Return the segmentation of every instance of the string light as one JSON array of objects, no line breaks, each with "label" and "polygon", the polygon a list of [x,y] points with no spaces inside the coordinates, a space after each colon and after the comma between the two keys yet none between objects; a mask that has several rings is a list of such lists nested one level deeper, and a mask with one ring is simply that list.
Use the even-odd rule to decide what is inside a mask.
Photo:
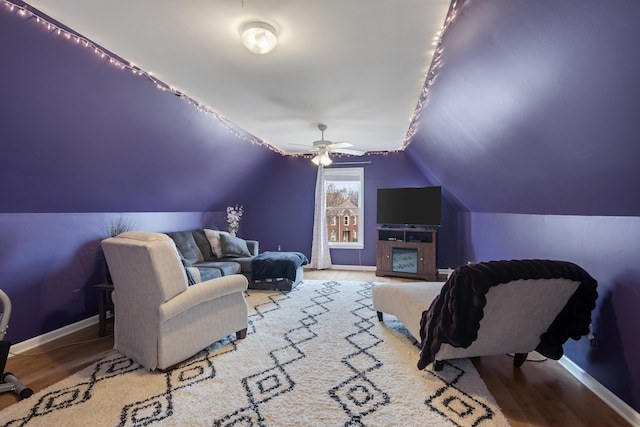
[{"label": "string light", "polygon": [[460,9],[466,0],[453,0],[451,4],[442,29],[437,34],[432,44],[436,46],[430,67],[426,75],[423,87],[415,109],[410,121],[410,124],[403,143],[402,150],[406,149],[419,127],[419,119],[423,109],[426,105],[429,99],[431,85],[436,81],[438,71],[442,65],[442,52],[443,54],[442,41],[444,36],[447,32],[458,15]]},{"label": "string light", "polygon": [[[78,44],[83,44],[86,48],[90,48],[103,59],[108,57],[110,64],[122,70],[129,70],[135,75],[146,78],[156,85],[158,89],[172,93],[196,108],[200,112],[215,117],[232,135],[241,140],[265,147],[282,155],[297,157],[312,158],[315,154],[288,153],[272,145],[265,141],[238,129],[235,125],[221,114],[184,93],[154,77],[151,72],[147,72],[134,64],[123,60],[102,48],[87,38],[61,27],[55,23],[40,15],[38,11],[26,4],[19,5],[7,0],[0,0],[10,12],[16,12],[21,16],[35,19],[36,23],[46,25],[47,30],[57,35],[62,35],[69,40],[73,40]],[[465,0],[453,0],[443,27],[434,41],[436,47],[431,65],[426,76],[424,85],[416,107],[412,116],[408,130],[401,148],[397,150],[377,151],[371,151],[366,154],[379,154],[386,155],[404,150],[408,145],[418,129],[418,119],[429,98],[429,88],[434,81],[441,64],[442,49],[441,45],[442,39],[458,14],[458,9]],[[332,153],[333,156],[342,157],[340,153]]]}]

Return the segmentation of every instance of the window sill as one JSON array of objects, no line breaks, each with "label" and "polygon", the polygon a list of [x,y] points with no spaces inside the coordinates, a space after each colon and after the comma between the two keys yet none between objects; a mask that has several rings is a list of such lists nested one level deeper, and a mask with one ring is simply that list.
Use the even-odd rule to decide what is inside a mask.
[{"label": "window sill", "polygon": [[344,244],[336,243],[329,243],[329,248],[332,249],[364,249],[364,245],[360,243],[354,244],[350,244],[342,243]]}]

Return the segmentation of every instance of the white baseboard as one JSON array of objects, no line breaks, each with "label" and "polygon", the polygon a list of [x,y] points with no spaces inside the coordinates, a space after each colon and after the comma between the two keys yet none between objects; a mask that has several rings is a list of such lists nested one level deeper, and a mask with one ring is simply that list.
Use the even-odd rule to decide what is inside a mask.
[{"label": "white baseboard", "polygon": [[558,362],[563,367],[604,402],[609,406],[633,426],[640,426],[640,414],[625,402],[605,387],[571,360],[563,356]]},{"label": "white baseboard", "polygon": [[[344,270],[365,271],[376,271],[376,266],[351,265],[332,265],[329,269],[340,270]],[[448,268],[446,269],[438,269],[438,275],[442,275],[446,276],[452,273],[455,269]]]},{"label": "white baseboard", "polygon": [[[333,265],[328,269],[339,270],[343,270],[364,271],[376,271],[376,266],[351,265]],[[438,269],[438,275],[442,275],[446,276],[452,273],[455,269],[448,268],[446,269]],[[306,269],[313,269],[307,265],[303,267]]]},{"label": "white baseboard", "polygon": [[98,323],[98,315],[96,315],[91,317],[55,330],[33,338],[11,345],[11,353],[18,354],[28,351],[41,345],[65,336],[85,328],[94,324]]},{"label": "white baseboard", "polygon": [[[373,266],[351,265],[333,265],[328,269],[333,270],[342,270],[363,271],[375,271],[377,267]],[[307,265],[303,268],[311,270],[315,268],[313,268]]]},{"label": "white baseboard", "polygon": [[375,271],[377,267],[373,266],[351,265],[334,265],[330,268],[336,270],[343,270],[362,271]]}]

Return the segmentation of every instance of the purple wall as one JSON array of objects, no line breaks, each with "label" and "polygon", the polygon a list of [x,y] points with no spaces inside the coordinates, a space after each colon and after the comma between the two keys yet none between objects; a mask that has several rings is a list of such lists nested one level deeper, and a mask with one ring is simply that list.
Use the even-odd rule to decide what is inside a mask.
[{"label": "purple wall", "polygon": [[466,261],[484,261],[500,259],[525,259],[529,258],[556,259],[571,261],[585,268],[598,282],[598,305],[592,316],[592,324],[597,336],[596,349],[584,338],[578,342],[571,340],[565,346],[565,355],[636,410],[640,407],[640,344],[637,327],[640,322],[640,267],[637,262],[640,251],[640,217],[600,217],[578,216],[501,214],[479,213],[461,213],[461,221],[464,225],[465,251],[463,256]]},{"label": "purple wall", "polygon": [[419,130],[408,149],[422,171],[431,174],[472,212],[501,212],[533,214],[612,215],[640,215],[640,180],[639,165],[640,57],[640,3],[636,0],[588,0],[576,1],[485,0],[466,2],[443,39],[441,65],[430,89],[429,101],[422,112]]}]

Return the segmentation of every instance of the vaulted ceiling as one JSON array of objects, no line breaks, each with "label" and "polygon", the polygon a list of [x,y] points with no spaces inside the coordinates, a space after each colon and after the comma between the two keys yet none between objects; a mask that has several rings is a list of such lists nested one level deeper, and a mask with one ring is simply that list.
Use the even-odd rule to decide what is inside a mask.
[{"label": "vaulted ceiling", "polygon": [[[320,139],[317,123],[327,124],[325,138],[334,141],[347,141],[362,151],[381,151],[401,149],[405,141],[449,6],[449,0],[406,0],[400,1],[340,0],[305,1],[291,0],[192,0],[179,2],[166,0],[55,0],[27,0],[29,4],[121,58],[127,65],[131,63],[183,94],[226,118],[255,137],[287,153],[306,151],[313,141]],[[251,53],[241,44],[240,29],[250,21],[262,21],[276,28],[278,43],[273,52],[263,55]]]}]

